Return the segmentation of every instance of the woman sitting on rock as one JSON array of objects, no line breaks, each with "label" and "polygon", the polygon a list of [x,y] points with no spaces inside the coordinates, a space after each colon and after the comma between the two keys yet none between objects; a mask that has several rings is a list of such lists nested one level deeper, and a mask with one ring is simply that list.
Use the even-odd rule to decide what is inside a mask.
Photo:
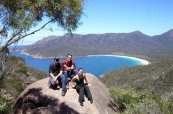
[{"label": "woman sitting on rock", "polygon": [[[83,106],[84,98],[84,94],[86,97],[86,99],[87,97],[91,104],[93,103],[93,99],[89,88],[88,86],[88,82],[86,77],[83,73],[83,69],[81,68],[78,69],[78,74],[73,77],[71,81],[74,85],[74,81],[76,85],[73,87],[75,87],[77,92],[78,92],[79,96],[79,102],[81,106]],[[84,81],[85,79],[85,83]]]}]

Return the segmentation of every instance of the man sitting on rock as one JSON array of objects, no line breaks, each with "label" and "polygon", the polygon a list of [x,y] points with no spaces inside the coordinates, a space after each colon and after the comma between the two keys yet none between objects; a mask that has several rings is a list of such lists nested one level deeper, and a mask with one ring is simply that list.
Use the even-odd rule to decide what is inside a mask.
[{"label": "man sitting on rock", "polygon": [[67,88],[68,90],[69,86],[68,88],[69,82],[77,73],[75,64],[73,60],[72,59],[72,55],[70,54],[68,54],[67,57],[68,58],[62,61],[63,68],[63,72],[66,78]]},{"label": "man sitting on rock", "polygon": [[66,90],[66,79],[64,75],[63,74],[62,64],[59,63],[59,59],[60,58],[56,57],[54,58],[54,62],[50,64],[49,69],[49,73],[50,77],[49,82],[51,88],[56,88],[60,89],[58,88],[60,85],[61,83],[62,91],[62,96],[65,96]]}]

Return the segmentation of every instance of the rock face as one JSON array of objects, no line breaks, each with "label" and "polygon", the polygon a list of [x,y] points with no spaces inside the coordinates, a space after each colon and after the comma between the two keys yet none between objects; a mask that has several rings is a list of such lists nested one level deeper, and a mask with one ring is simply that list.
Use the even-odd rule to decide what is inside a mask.
[{"label": "rock face", "polygon": [[108,107],[108,106],[110,99],[108,90],[103,83],[100,82],[96,77],[91,74],[87,73],[86,75],[89,82],[89,87],[93,97],[93,104],[89,104],[91,103],[85,98],[84,106],[80,106],[79,102],[78,101],[78,94],[75,89],[74,89],[70,87],[65,96],[61,96],[61,89],[57,90],[50,89],[48,86],[48,82],[49,78],[46,78],[38,81],[30,85],[22,92],[20,96],[17,100],[14,107],[14,114],[111,114],[115,113],[112,109]]}]

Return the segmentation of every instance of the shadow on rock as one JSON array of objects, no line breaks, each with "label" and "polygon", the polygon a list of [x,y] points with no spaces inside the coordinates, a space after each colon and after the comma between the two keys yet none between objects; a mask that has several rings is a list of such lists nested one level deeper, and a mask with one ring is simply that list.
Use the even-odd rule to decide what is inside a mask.
[{"label": "shadow on rock", "polygon": [[63,102],[59,102],[59,99],[45,95],[42,94],[42,89],[40,88],[31,88],[22,96],[16,101],[13,111],[14,114],[28,114],[26,113],[35,114],[59,114],[57,113],[66,114],[80,114],[77,111],[71,108]]}]

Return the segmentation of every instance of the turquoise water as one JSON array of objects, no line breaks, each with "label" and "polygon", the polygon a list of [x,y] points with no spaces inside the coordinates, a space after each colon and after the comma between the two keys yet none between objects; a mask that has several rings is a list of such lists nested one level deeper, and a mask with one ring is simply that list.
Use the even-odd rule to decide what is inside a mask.
[{"label": "turquoise water", "polygon": [[[83,68],[85,73],[91,73],[98,77],[103,74],[111,70],[115,70],[123,67],[134,66],[138,65],[142,65],[143,64],[139,61],[127,58],[118,57],[112,56],[87,56],[85,57],[73,58],[74,62],[75,61],[77,69],[79,68]],[[12,54],[18,56],[19,56],[25,59],[26,64],[35,68],[41,70],[48,72],[49,66],[53,61],[53,59],[40,59],[34,58],[30,56],[19,53],[21,52],[16,52]],[[61,62],[64,58],[61,58],[60,61]]]}]

